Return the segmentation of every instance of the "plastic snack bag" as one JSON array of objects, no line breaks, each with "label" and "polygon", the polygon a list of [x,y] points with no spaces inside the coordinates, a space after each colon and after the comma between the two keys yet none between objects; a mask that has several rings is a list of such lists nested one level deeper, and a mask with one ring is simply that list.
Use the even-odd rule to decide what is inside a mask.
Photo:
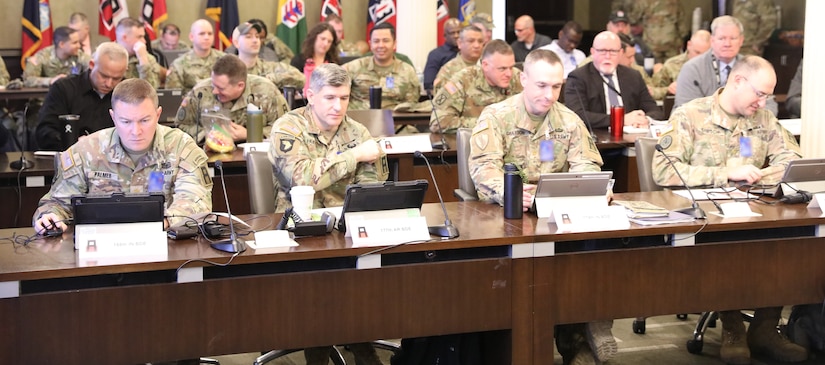
[{"label": "plastic snack bag", "polygon": [[234,141],[231,134],[231,119],[221,114],[215,113],[206,113],[202,115],[203,121],[208,130],[205,139],[206,146],[218,153],[225,153],[233,151],[235,147]]}]

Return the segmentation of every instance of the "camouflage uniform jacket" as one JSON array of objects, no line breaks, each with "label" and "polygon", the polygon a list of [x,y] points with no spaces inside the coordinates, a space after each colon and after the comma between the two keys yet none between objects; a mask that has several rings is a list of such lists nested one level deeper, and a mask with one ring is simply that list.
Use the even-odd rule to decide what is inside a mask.
[{"label": "camouflage uniform jacket", "polygon": [[[160,51],[164,51],[165,50],[162,45],[161,43],[161,39],[159,38],[152,41],[151,42],[151,48],[154,50]],[[192,47],[182,42],[178,42],[174,50],[188,50]]]},{"label": "camouflage uniform jacket", "polygon": [[690,31],[688,24],[678,0],[635,0],[628,11],[631,24],[640,24],[644,25],[643,41],[650,49],[657,62],[661,62],[678,54],[682,46],[682,37]]},{"label": "camouflage uniform jacket", "polygon": [[[342,122],[335,133],[331,136],[319,129],[309,108],[303,107],[294,110],[280,118],[273,127],[268,156],[273,165],[278,185],[277,192],[277,211],[282,211],[291,206],[289,191],[293,186],[302,185],[313,186],[316,192],[313,207],[317,208],[343,205],[347,185],[359,183],[380,182],[385,181],[388,175],[385,166],[369,163],[357,162],[351,150],[363,142],[373,139],[368,130],[361,124],[347,117]],[[385,155],[379,161],[386,162]]]},{"label": "camouflage uniform jacket", "polygon": [[646,70],[641,66],[633,62],[630,67],[635,70],[639,72],[645,84],[650,92],[652,98],[656,100],[663,100],[667,92],[667,87],[662,87],[654,86],[652,79],[648,74]]},{"label": "camouflage uniform jacket", "polygon": [[459,53],[459,55],[449,61],[442,66],[437,74],[433,84],[433,89],[436,90],[443,86],[448,80],[452,79],[455,74],[462,70],[478,64],[478,61],[469,63],[464,60]]},{"label": "camouflage uniform jacket", "polygon": [[437,91],[434,100],[437,109],[431,114],[430,130],[437,134],[439,129],[436,120],[436,113],[440,124],[444,131],[452,133],[459,128],[475,128],[477,118],[487,106],[502,101],[510,96],[520,93],[523,89],[520,80],[521,71],[513,67],[513,75],[508,88],[504,89],[492,86],[488,83],[480,66],[475,65],[459,72],[452,78],[445,81],[445,85]]},{"label": "camouflage uniform jacket", "polygon": [[40,50],[26,60],[26,68],[23,73],[24,87],[49,87],[51,78],[61,74],[68,76],[71,75],[78,75],[89,68],[89,62],[92,58],[80,50],[77,56],[71,56],[64,60],[60,60],[55,53],[54,46],[50,46]]},{"label": "camouflage uniform jacket", "polygon": [[658,87],[663,87],[667,88],[671,83],[675,82],[682,67],[688,60],[687,52],[670,58],[665,61],[662,68],[658,72],[653,75],[652,81],[653,86]]},{"label": "camouflage uniform jacket", "polygon": [[165,195],[166,214],[171,225],[181,220],[170,216],[184,217],[199,213],[211,212],[212,206],[212,182],[207,169],[207,157],[188,135],[176,129],[158,125],[151,150],[134,163],[122,145],[115,128],[108,128],[94,133],[80,141],[59,155],[59,163],[51,190],[41,199],[33,217],[33,224],[44,213],[51,212],[64,219],[71,217],[70,196],[77,194],[105,194],[117,192],[132,193],[147,193],[150,174],[156,171],[162,172],[164,176],[163,194]]},{"label": "camouflage uniform jacket", "polygon": [[[481,201],[503,203],[503,164],[513,163],[519,167],[529,182],[537,182],[541,173],[569,171],[599,171],[603,161],[599,152],[584,123],[575,113],[560,103],[554,103],[546,116],[537,120],[526,111],[522,94],[518,94],[501,102],[485,108],[480,117],[470,140],[470,154],[467,165]],[[553,161],[543,162],[539,158],[540,146],[543,140],[553,140]]]},{"label": "camouflage uniform jacket", "polygon": [[[207,131],[205,130],[208,126],[205,120],[201,120],[200,111],[217,112],[229,117],[232,121],[242,126],[246,126],[247,110],[247,104],[251,103],[262,108],[265,117],[264,136],[268,136],[272,125],[277,119],[288,111],[285,99],[275,85],[265,78],[253,75],[248,75],[245,89],[239,98],[227,103],[221,103],[212,92],[211,77],[201,81],[186,95],[176,115],[176,122],[179,128],[193,136],[197,133],[196,141],[200,142],[204,140]],[[202,96],[199,103],[197,96],[200,92]],[[201,126],[196,125],[200,119]]]},{"label": "camouflage uniform jacket", "polygon": [[268,33],[263,44],[265,46],[273,50],[278,58],[277,61],[283,61],[287,62],[292,59],[295,55],[292,49],[273,33]]},{"label": "camouflage uniform jacket", "polygon": [[[789,161],[801,157],[800,149],[793,135],[781,126],[771,112],[761,108],[751,117],[731,116],[721,108],[718,100],[721,90],[711,96],[693,100],[674,111],[670,119],[671,128],[660,137],[659,142],[684,178],[689,186],[724,186],[728,184],[727,169],[749,164],[761,169],[767,160],[769,166],[762,169],[763,177],[759,183],[770,184],[778,182]],[[661,154],[655,154],[653,160],[653,177],[657,184],[664,186],[678,186],[682,185],[673,168]],[[739,138],[744,136],[750,138],[751,152],[750,158],[741,156]]]},{"label": "camouflage uniform jacket", "polygon": [[10,81],[10,76],[6,67],[5,62],[0,62],[0,85],[4,85],[3,86],[7,85]]},{"label": "camouflage uniform jacket", "polygon": [[288,63],[283,61],[280,62],[266,61],[259,58],[254,65],[247,69],[248,74],[253,75],[261,76],[266,78],[273,82],[280,90],[285,86],[292,86],[298,89],[304,89],[305,77],[303,73]]},{"label": "camouflage uniform jacket", "polygon": [[382,90],[382,109],[391,109],[404,102],[417,103],[420,95],[420,84],[414,68],[396,58],[390,66],[382,67],[375,65],[373,56],[367,56],[352,61],[342,66],[349,74],[352,80],[351,97],[349,110],[364,110],[369,109],[369,86],[380,86]]},{"label": "camouflage uniform jacket", "polygon": [[182,89],[184,94],[191,90],[200,80],[210,78],[213,65],[219,58],[225,55],[225,53],[215,49],[211,49],[209,55],[203,58],[198,57],[193,49],[175,60],[170,67],[169,74],[166,81],[166,89]]},{"label": "camouflage uniform jacket", "polygon": [[744,40],[739,53],[746,54],[753,54],[761,56],[768,41],[777,26],[777,19],[775,6],[773,0],[734,0],[732,6],[733,10],[731,14],[742,23],[744,30],[743,32]]},{"label": "camouflage uniform jacket", "polygon": [[338,51],[339,49],[339,55],[344,56],[361,56],[361,51],[355,42],[351,42],[346,40],[339,40]]},{"label": "camouflage uniform jacket", "polygon": [[147,65],[140,65],[137,56],[130,56],[128,60],[128,66],[124,78],[139,78],[146,81],[155,88],[159,88],[160,84],[159,72],[161,67],[155,58],[155,57],[150,54],[147,56],[149,61]]}]

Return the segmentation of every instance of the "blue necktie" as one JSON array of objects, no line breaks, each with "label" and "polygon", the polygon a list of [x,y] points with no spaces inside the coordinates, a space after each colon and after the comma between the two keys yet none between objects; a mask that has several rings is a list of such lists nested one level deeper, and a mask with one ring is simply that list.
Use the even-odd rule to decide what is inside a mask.
[{"label": "blue necktie", "polygon": [[619,106],[622,104],[620,104],[618,99],[618,95],[615,90],[616,89],[615,84],[612,79],[612,75],[607,75],[606,73],[605,77],[607,78],[608,90],[608,96],[611,108],[613,106]]},{"label": "blue necktie", "polygon": [[723,86],[725,85],[731,69],[730,65],[726,65],[723,69],[722,73],[721,74],[721,86]]}]

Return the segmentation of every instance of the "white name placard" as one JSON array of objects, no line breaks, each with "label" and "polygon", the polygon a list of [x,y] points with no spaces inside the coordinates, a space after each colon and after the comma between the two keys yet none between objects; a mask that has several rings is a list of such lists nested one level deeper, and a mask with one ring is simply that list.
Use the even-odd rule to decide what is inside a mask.
[{"label": "white name placard", "polygon": [[138,262],[160,260],[165,260],[168,256],[167,238],[166,233],[163,229],[163,222],[144,222],[138,223],[103,224],[79,225],[75,227],[75,246],[80,266],[115,263]]},{"label": "white name placard", "polygon": [[351,237],[353,242],[353,247],[359,247],[385,245],[392,245],[406,242],[427,241],[430,237],[425,217],[420,216],[420,209],[401,209],[397,210],[346,213],[347,235]]},{"label": "white name placard", "polygon": [[608,206],[608,200],[606,196],[602,195],[596,196],[584,196],[562,197],[547,197],[535,198],[536,211],[539,218],[547,218],[554,219],[554,209],[573,206],[585,210],[590,209],[594,210],[604,208]]},{"label": "white name placard", "polygon": [[598,231],[621,230],[630,228],[630,223],[626,215],[625,208],[620,206],[604,206],[604,207],[593,209],[582,209],[579,207],[568,208],[564,207],[555,208],[554,219],[559,232],[583,232]]},{"label": "white name placard", "polygon": [[819,209],[825,213],[825,210],[822,209],[825,208],[825,193],[817,193],[813,195],[813,196],[807,207],[809,209]]},{"label": "white name placard", "polygon": [[379,145],[386,154],[391,154],[412,153],[416,151],[424,152],[428,152],[432,151],[432,145],[430,139],[430,133],[418,133],[414,134],[401,136],[385,137],[379,140]]}]

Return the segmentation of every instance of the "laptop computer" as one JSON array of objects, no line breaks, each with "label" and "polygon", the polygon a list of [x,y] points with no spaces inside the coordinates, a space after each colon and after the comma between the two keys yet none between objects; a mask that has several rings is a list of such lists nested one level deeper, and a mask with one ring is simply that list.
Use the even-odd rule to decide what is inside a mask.
[{"label": "laptop computer", "polygon": [[416,208],[420,209],[424,201],[424,197],[428,187],[428,180],[418,179],[420,180],[393,182],[388,182],[369,184],[356,184],[348,186],[340,218],[337,225],[337,229],[341,232],[345,232],[346,228],[345,217],[347,212],[355,212],[389,210],[398,209]]},{"label": "laptop computer", "polygon": [[778,188],[776,190],[774,196],[778,198],[788,194],[794,194],[798,190],[806,191],[812,193],[825,192],[825,159],[819,158],[810,158],[808,159],[799,159],[790,161],[786,169]]},{"label": "laptop computer", "polygon": [[164,124],[173,124],[175,121],[175,117],[183,99],[183,91],[180,89],[158,89],[157,92],[159,104],[162,108],[162,110],[159,123]]},{"label": "laptop computer", "polygon": [[612,171],[604,171],[600,172],[573,172],[559,173],[541,174],[538,183],[535,198],[552,197],[596,196],[604,196],[610,186],[610,180],[612,177]]},{"label": "laptop computer", "polygon": [[167,64],[171,66],[174,61],[175,60],[180,57],[184,54],[190,51],[188,50],[190,49],[184,49],[180,50],[176,49],[177,50],[161,50],[161,54],[162,52],[165,58],[166,58]]},{"label": "laptop computer", "polygon": [[161,193],[143,194],[134,194],[114,193],[101,195],[76,195],[71,197],[71,206],[75,225],[147,222],[164,222],[164,208],[165,198]]}]

